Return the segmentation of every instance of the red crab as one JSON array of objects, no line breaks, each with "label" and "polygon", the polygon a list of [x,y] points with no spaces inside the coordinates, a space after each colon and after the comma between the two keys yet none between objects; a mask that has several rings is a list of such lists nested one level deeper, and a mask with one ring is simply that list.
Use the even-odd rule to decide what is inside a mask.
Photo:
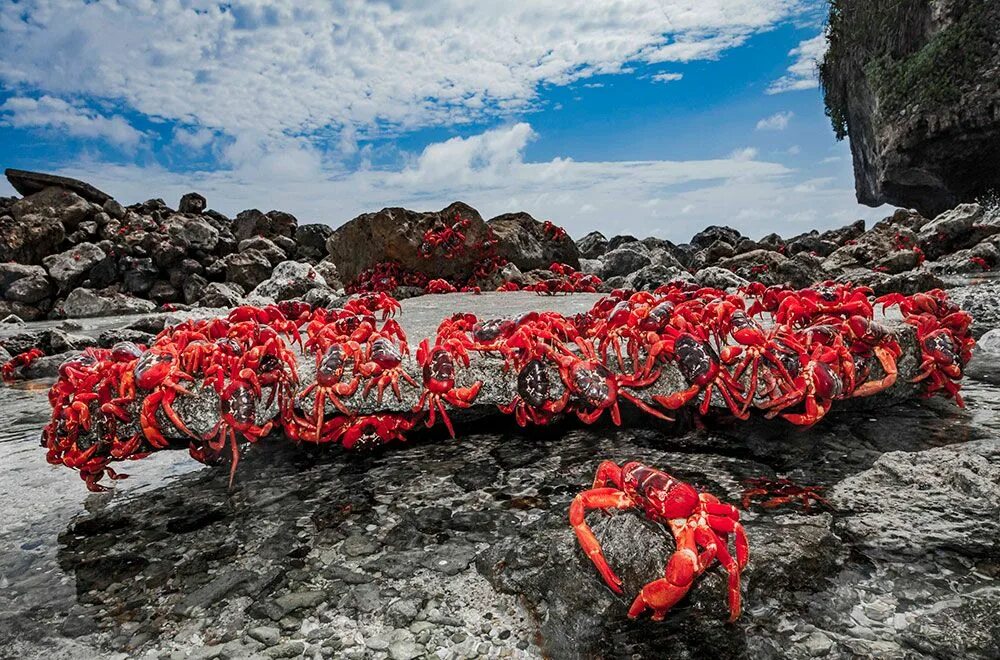
[{"label": "red crab", "polygon": [[774,479],[761,477],[744,480],[744,489],[741,498],[741,505],[744,510],[748,510],[754,499],[760,497],[767,498],[759,504],[764,508],[774,508],[790,502],[799,501],[804,512],[809,512],[813,503],[832,508],[829,502],[818,494],[826,489],[819,486],[801,486],[786,478]]},{"label": "red crab", "polygon": [[844,368],[853,371],[854,360],[838,340],[838,344],[832,347],[816,343],[805,363],[795,376],[792,389],[785,394],[769,401],[762,406],[770,411],[766,415],[769,419],[787,408],[804,400],[805,412],[796,414],[785,413],[781,416],[796,425],[811,426],[820,420],[828,411],[833,400],[849,392],[850,388],[845,388],[845,379]]},{"label": "red crab", "polygon": [[332,420],[334,429],[330,435],[324,434],[324,438],[330,438],[331,441],[340,442],[345,449],[368,450],[373,450],[391,441],[405,441],[407,432],[414,428],[419,420],[413,415],[400,414],[367,415],[359,418],[340,418]]},{"label": "red crab", "polygon": [[958,406],[964,408],[964,401],[959,393],[964,365],[967,361],[954,335],[949,329],[941,327],[940,323],[930,315],[914,315],[906,320],[917,328],[918,343],[921,348],[922,359],[919,372],[910,382],[924,382],[924,392],[928,396],[938,391],[943,390],[954,398]]},{"label": "red crab", "polygon": [[180,357],[175,347],[169,344],[153,346],[138,359],[131,373],[126,375],[125,396],[135,399],[134,387],[153,391],[145,397],[141,406],[140,425],[146,438],[155,449],[166,448],[170,444],[162,434],[155,416],[157,411],[162,408],[167,417],[174,426],[187,435],[196,437],[177,414],[172,405],[177,393],[191,395],[190,391],[181,385],[181,381],[194,381],[193,376],[182,371],[179,366]]},{"label": "red crab", "polygon": [[456,287],[444,279],[436,279],[429,281],[424,290],[428,294],[444,294],[457,292]]},{"label": "red crab", "polygon": [[531,359],[522,366],[518,372],[515,395],[509,405],[498,405],[498,409],[505,415],[513,414],[518,425],[525,428],[529,419],[536,425],[547,424],[566,407],[571,390],[564,387],[562,395],[555,399],[553,384],[545,364],[541,360]]},{"label": "red crab", "polygon": [[560,241],[566,239],[568,236],[567,232],[561,227],[556,225],[550,221],[547,220],[542,223],[543,230],[550,240],[555,241]]},{"label": "red crab", "polygon": [[239,369],[220,395],[220,406],[221,418],[214,428],[196,443],[192,443],[190,450],[192,457],[201,462],[209,462],[217,459],[228,443],[231,454],[231,463],[229,485],[231,489],[240,457],[237,433],[251,442],[255,442],[270,432],[274,421],[267,421],[262,425],[257,424],[257,412],[261,394],[260,386],[252,369]]},{"label": "red crab", "polygon": [[434,346],[430,346],[429,340],[423,340],[417,351],[416,358],[423,371],[424,390],[418,402],[413,409],[414,414],[426,406],[429,414],[426,423],[428,427],[433,426],[436,420],[435,409],[439,410],[443,421],[451,436],[455,438],[455,432],[442,400],[446,401],[456,408],[468,408],[476,398],[482,385],[482,381],[477,381],[470,386],[464,388],[456,387],[455,357],[461,358],[467,368],[469,364],[469,357],[463,346],[457,340],[447,341],[442,346],[440,336]]},{"label": "red crab", "polygon": [[402,398],[398,379],[402,378],[412,386],[417,387],[417,382],[402,368],[402,355],[394,343],[387,337],[380,336],[368,344],[364,357],[364,362],[358,365],[358,371],[369,379],[362,392],[365,398],[373,388],[378,387],[377,401],[381,403],[384,390],[390,386],[400,402]]},{"label": "red crab", "polygon": [[610,371],[592,354],[583,359],[572,354],[560,353],[545,344],[541,348],[543,354],[558,365],[563,382],[569,393],[574,398],[573,410],[581,421],[588,424],[596,422],[605,410],[609,410],[613,423],[620,426],[621,419],[618,401],[621,396],[649,414],[667,421],[674,421],[638,397],[626,391],[621,387],[638,388],[645,387],[655,382],[659,377],[659,371],[645,376],[633,375],[616,375]]},{"label": "red crab", "polygon": [[644,370],[647,374],[656,362],[667,357],[675,360],[681,373],[690,385],[688,389],[665,396],[653,395],[653,401],[669,410],[677,409],[692,401],[700,392],[704,395],[698,412],[706,416],[711,405],[712,393],[717,390],[732,414],[738,418],[744,419],[748,417],[742,387],[732,376],[725,366],[734,361],[737,356],[734,352],[724,351],[722,357],[707,342],[685,332],[657,343],[650,348]]},{"label": "red crab", "polygon": [[28,366],[38,358],[45,355],[44,351],[38,348],[33,348],[29,350],[21,353],[4,363],[0,369],[0,373],[2,373],[2,380],[6,383],[14,382],[20,370]]},{"label": "red crab", "polygon": [[[347,374],[348,368],[353,366],[362,357],[362,348],[355,342],[348,341],[331,344],[323,354],[317,354],[317,363],[316,380],[300,393],[300,398],[304,398],[315,391],[313,411],[313,424],[317,438],[322,428],[326,402],[329,401],[345,415],[354,414],[341,402],[341,397],[351,397],[357,390],[360,383],[360,376]],[[348,375],[348,380],[344,380],[345,375]]]},{"label": "red crab", "polygon": [[[635,598],[628,612],[629,618],[636,618],[649,607],[654,621],[661,621],[670,609],[686,595],[696,579],[718,559],[728,573],[728,594],[730,621],[735,621],[741,613],[740,574],[749,561],[749,546],[737,509],[664,472],[637,462],[629,462],[620,467],[612,461],[603,461],[598,468],[592,488],[576,496],[570,507],[569,518],[581,547],[595,565],[607,585],[617,593],[622,593],[622,581],[609,566],[598,541],[584,519],[589,509],[612,510],[641,509],[648,518],[669,528],[676,542],[676,549],[667,562],[664,577],[646,584]],[[729,534],[734,536],[735,559],[729,550]]]}]

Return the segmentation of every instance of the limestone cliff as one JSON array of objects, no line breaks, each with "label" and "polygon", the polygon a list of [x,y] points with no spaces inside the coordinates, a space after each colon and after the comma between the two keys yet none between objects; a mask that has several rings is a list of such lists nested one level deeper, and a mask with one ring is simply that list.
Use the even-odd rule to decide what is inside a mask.
[{"label": "limestone cliff", "polygon": [[853,157],[858,201],[874,206],[885,203],[915,208],[930,217],[958,204],[1000,190],[1000,3],[996,0],[832,0],[829,24],[830,48],[819,68],[827,109],[839,139],[849,135]]}]

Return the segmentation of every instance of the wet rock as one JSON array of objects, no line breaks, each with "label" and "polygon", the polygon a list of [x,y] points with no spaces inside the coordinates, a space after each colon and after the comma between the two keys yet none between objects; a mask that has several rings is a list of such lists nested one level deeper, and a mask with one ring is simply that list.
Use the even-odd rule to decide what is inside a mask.
[{"label": "wet rock", "polygon": [[71,351],[78,351],[90,347],[98,345],[98,339],[85,335],[70,334],[58,329],[53,329],[48,331],[45,341],[49,350],[54,353],[63,353]]},{"label": "wet rock", "polygon": [[603,279],[619,276],[625,277],[652,264],[651,258],[643,252],[629,247],[623,247],[610,250],[601,257],[602,267],[599,275]]},{"label": "wet rock", "polygon": [[121,329],[113,329],[102,332],[97,339],[97,344],[103,348],[110,348],[117,343],[127,341],[132,342],[138,345],[149,345],[152,341],[154,337],[154,333],[131,329],[123,328]]},{"label": "wet rock", "polygon": [[[399,261],[404,269],[457,281],[466,279],[471,273],[479,252],[474,248],[487,238],[487,225],[476,210],[461,202],[456,202],[439,211],[423,213],[400,208],[387,208],[374,213],[362,214],[335,230],[326,243],[330,261],[334,262],[343,281],[350,282],[363,270],[377,263],[392,260]],[[452,259],[428,258],[422,257],[419,250],[425,232],[432,229],[452,226],[459,218],[470,220],[470,225],[463,231],[465,248]],[[440,251],[432,253],[440,256]]]},{"label": "wet rock", "polygon": [[986,588],[921,610],[900,634],[906,645],[930,657],[972,657],[993,658],[1000,657],[1000,628],[997,624],[997,613],[1000,609],[1000,588]]},{"label": "wet rock", "polygon": [[231,254],[221,260],[225,265],[226,281],[237,284],[245,290],[251,290],[270,277],[272,270],[271,263],[263,253],[256,249],[249,249],[242,252]]},{"label": "wet rock", "polygon": [[29,196],[51,187],[60,188],[74,193],[86,200],[98,204],[105,204],[109,201],[113,201],[111,197],[88,183],[72,178],[37,172],[8,168],[5,172],[5,176],[15,190],[23,196]]},{"label": "wet rock", "polygon": [[577,247],[581,258],[590,259],[597,259],[607,251],[608,246],[608,242],[602,232],[594,231],[589,233],[577,241]]},{"label": "wet rock", "polygon": [[40,357],[24,368],[22,372],[25,378],[30,380],[52,378],[57,377],[59,368],[64,362],[80,354],[80,351],[72,350],[66,352]]},{"label": "wet rock", "polygon": [[319,273],[310,264],[293,261],[285,261],[277,265],[272,273],[270,278],[260,283],[250,294],[251,299],[263,299],[273,301],[280,301],[303,297],[309,291],[316,288],[328,289],[327,283]]},{"label": "wet rock", "polygon": [[[951,447],[915,452],[890,452],[880,456],[871,469],[846,479],[830,491],[830,501],[843,515],[837,527],[849,536],[855,545],[870,551],[908,555],[921,555],[941,550],[962,552],[966,556],[981,556],[992,552],[992,548],[981,543],[982,538],[1000,538],[1000,448],[991,440],[962,444],[960,452]],[[970,535],[966,520],[977,520],[976,531]]]},{"label": "wet rock", "polygon": [[920,245],[928,259],[933,260],[963,247],[969,247],[968,242],[976,224],[984,218],[984,208],[978,204],[962,204],[939,215],[929,222],[921,227],[918,237]]},{"label": "wet rock", "polygon": [[136,298],[119,293],[100,292],[82,288],[77,288],[70,292],[58,310],[63,316],[75,318],[82,318],[115,315],[138,314],[150,312],[155,309],[155,304],[149,301]]},{"label": "wet rock", "polygon": [[294,236],[294,240],[297,247],[296,254],[298,258],[307,259],[317,262],[323,259],[327,255],[326,242],[333,232],[333,228],[325,224],[307,224],[298,226]]},{"label": "wet rock", "polygon": [[451,576],[463,571],[475,560],[476,550],[470,546],[449,544],[437,547],[425,553],[421,559],[421,565],[431,570]]},{"label": "wet rock", "polygon": [[253,580],[255,576],[253,572],[243,569],[237,569],[224,572],[216,576],[205,585],[189,593],[174,609],[177,614],[188,615],[197,608],[206,608],[224,598],[231,596]]},{"label": "wet rock", "polygon": [[207,201],[205,197],[195,192],[191,192],[183,195],[180,199],[178,209],[179,213],[200,214],[207,208]]},{"label": "wet rock", "polygon": [[580,256],[577,246],[567,234],[557,240],[544,230],[543,223],[524,212],[500,215],[488,221],[488,225],[493,231],[497,239],[497,251],[500,257],[509,261],[523,271],[548,268],[554,262],[567,264],[578,269]]}]

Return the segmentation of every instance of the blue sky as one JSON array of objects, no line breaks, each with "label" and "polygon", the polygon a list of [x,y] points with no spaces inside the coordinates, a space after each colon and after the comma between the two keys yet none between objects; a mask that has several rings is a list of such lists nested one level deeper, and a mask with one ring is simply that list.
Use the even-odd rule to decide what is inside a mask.
[{"label": "blue sky", "polygon": [[[834,141],[815,80],[815,60],[822,55],[825,3],[808,0],[646,0],[608,3],[586,0],[490,4],[466,0],[426,2],[214,2],[170,0],[154,3],[60,0],[7,1],[0,13],[0,166],[60,172],[88,180],[128,203],[158,196],[174,204],[182,192],[200,190],[214,207],[230,215],[249,207],[290,210],[304,222],[339,224],[359,213],[391,205],[433,210],[459,198],[490,216],[519,209],[559,223],[577,237],[593,229],[683,240],[707,224],[730,224],[755,237],[777,230],[785,235],[888,214],[855,204],[848,145]],[[12,194],[4,180],[0,194]]]}]

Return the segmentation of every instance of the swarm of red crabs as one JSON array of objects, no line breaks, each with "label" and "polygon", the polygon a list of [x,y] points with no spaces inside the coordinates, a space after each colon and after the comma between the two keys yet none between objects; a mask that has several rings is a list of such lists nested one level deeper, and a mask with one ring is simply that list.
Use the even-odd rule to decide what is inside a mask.
[{"label": "swarm of red crabs", "polygon": [[[294,441],[365,449],[404,439],[416,426],[441,424],[454,436],[453,412],[474,405],[484,385],[470,368],[471,356],[500,361],[507,400],[490,402],[522,426],[545,424],[562,415],[573,415],[589,425],[606,416],[619,425],[623,404],[668,421],[685,405],[706,416],[712,406],[742,420],[754,411],[807,427],[819,421],[836,401],[878,393],[894,384],[901,350],[895,334],[874,319],[874,307],[898,308],[905,322],[914,327],[921,355],[916,380],[926,395],[943,393],[963,405],[959,391],[963,368],[971,356],[970,318],[938,291],[906,296],[894,294],[875,299],[867,289],[829,283],[805,290],[749,285],[738,294],[675,282],[651,292],[615,291],[596,302],[588,312],[569,317],[551,312],[531,312],[516,318],[481,319],[463,312],[442,321],[435,335],[412,348],[395,317],[400,304],[385,293],[359,295],[338,309],[317,308],[293,301],[263,308],[239,307],[224,318],[186,321],[162,331],[148,347],[125,342],[108,349],[90,349],[63,364],[49,394],[53,415],[42,436],[50,462],[78,469],[89,487],[99,490],[101,477],[118,477],[109,464],[184,445],[200,462],[229,462],[234,471],[243,447],[278,429]],[[6,379],[39,355],[37,351],[17,357],[2,368]],[[217,406],[200,426],[191,420],[194,400]],[[675,375],[672,388],[660,376],[669,365]]]},{"label": "swarm of red crabs", "polygon": [[[712,407],[740,420],[755,412],[806,427],[819,421],[838,400],[873,395],[895,384],[901,349],[895,333],[875,320],[876,307],[893,308],[914,328],[920,363],[913,379],[927,396],[941,392],[963,406],[959,392],[963,369],[971,356],[970,316],[956,307],[942,291],[875,298],[869,289],[829,283],[802,290],[751,284],[735,294],[678,281],[649,292],[617,290],[597,301],[589,311],[569,317],[552,312],[529,312],[515,318],[482,319],[464,312],[443,319],[434,336],[412,347],[395,317],[401,305],[385,292],[354,296],[341,308],[319,308],[293,301],[265,307],[238,307],[224,318],[189,320],[163,330],[147,347],[124,341],[108,349],[91,348],[62,364],[48,397],[54,412],[41,437],[49,462],[77,469],[90,490],[103,491],[102,477],[123,478],[110,464],[140,458],[161,449],[185,447],[198,462],[228,462],[231,484],[242,450],[277,430],[296,443],[338,444],[347,449],[369,449],[404,440],[418,426],[443,425],[453,438],[457,431],[452,416],[492,390],[490,402],[522,426],[547,424],[559,416],[574,415],[587,425],[605,417],[620,425],[623,405],[668,422],[684,407],[706,416]],[[740,615],[739,581],[750,554],[737,509],[661,471],[634,462],[619,466],[608,462],[601,465],[593,488],[574,499],[569,518],[583,548],[613,591],[622,587],[583,518],[587,509],[637,509],[667,526],[678,544],[663,577],[640,590],[629,612],[634,618],[648,608],[658,620],[689,590],[695,579],[718,558],[728,573],[730,618]],[[749,481],[743,507],[757,497],[765,508],[798,501],[807,512],[811,502],[825,504],[817,488],[800,487],[787,480]],[[5,380],[42,354],[36,350],[15,357],[2,368]],[[498,369],[477,371],[474,362],[493,359]],[[486,384],[476,376],[491,372],[505,382]]]}]

